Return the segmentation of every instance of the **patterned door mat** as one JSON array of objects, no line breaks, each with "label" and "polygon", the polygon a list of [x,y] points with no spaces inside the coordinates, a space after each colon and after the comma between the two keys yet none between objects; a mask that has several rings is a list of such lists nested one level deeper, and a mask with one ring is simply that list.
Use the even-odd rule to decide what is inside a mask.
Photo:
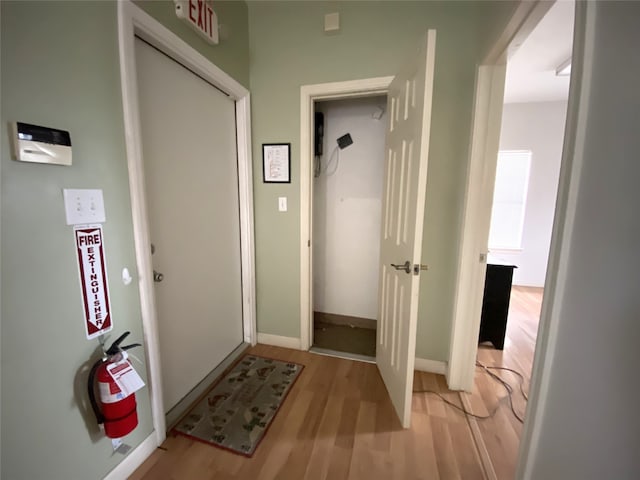
[{"label": "patterned door mat", "polygon": [[178,424],[173,431],[184,435],[245,456],[251,457],[275,416],[282,403],[304,367],[300,365],[252,355],[245,355]]}]

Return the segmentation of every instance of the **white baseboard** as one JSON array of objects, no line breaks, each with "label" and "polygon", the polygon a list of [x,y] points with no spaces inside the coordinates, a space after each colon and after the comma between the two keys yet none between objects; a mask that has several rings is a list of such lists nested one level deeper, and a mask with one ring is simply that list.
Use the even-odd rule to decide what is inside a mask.
[{"label": "white baseboard", "polygon": [[119,464],[104,477],[104,480],[120,480],[128,478],[155,450],[158,446],[156,432],[154,431],[142,442]]},{"label": "white baseboard", "polygon": [[426,359],[415,357],[415,370],[432,373],[444,375],[446,373],[447,365],[445,362]]},{"label": "white baseboard", "polygon": [[301,349],[301,343],[299,338],[274,335],[262,333],[258,333],[257,336],[258,343],[268,345],[281,347],[299,350]]}]

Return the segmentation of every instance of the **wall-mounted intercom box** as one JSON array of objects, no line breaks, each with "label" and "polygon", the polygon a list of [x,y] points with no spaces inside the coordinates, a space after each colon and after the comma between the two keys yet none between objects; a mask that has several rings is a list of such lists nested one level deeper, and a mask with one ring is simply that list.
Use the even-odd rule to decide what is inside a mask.
[{"label": "wall-mounted intercom box", "polygon": [[12,146],[14,159],[19,161],[63,165],[72,165],[72,152],[70,135],[68,131],[61,130],[18,122],[12,122],[10,125]]}]

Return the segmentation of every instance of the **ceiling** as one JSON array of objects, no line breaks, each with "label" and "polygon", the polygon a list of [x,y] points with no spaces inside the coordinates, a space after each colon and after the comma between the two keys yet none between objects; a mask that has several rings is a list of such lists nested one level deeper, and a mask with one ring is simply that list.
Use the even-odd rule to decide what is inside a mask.
[{"label": "ceiling", "polygon": [[573,0],[558,0],[522,44],[508,60],[505,90],[505,103],[523,103],[568,100],[569,76],[560,77],[556,75],[556,69],[571,56],[572,47],[575,4]]}]

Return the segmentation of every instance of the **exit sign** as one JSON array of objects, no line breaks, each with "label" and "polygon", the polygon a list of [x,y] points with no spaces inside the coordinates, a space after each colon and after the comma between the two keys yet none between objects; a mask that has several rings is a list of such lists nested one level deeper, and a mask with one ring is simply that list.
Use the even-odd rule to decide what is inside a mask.
[{"label": "exit sign", "polygon": [[213,4],[212,0],[174,0],[175,4],[175,9],[177,17],[183,20],[201,35],[208,42],[215,45],[219,43],[218,26],[217,17],[213,9]]}]

